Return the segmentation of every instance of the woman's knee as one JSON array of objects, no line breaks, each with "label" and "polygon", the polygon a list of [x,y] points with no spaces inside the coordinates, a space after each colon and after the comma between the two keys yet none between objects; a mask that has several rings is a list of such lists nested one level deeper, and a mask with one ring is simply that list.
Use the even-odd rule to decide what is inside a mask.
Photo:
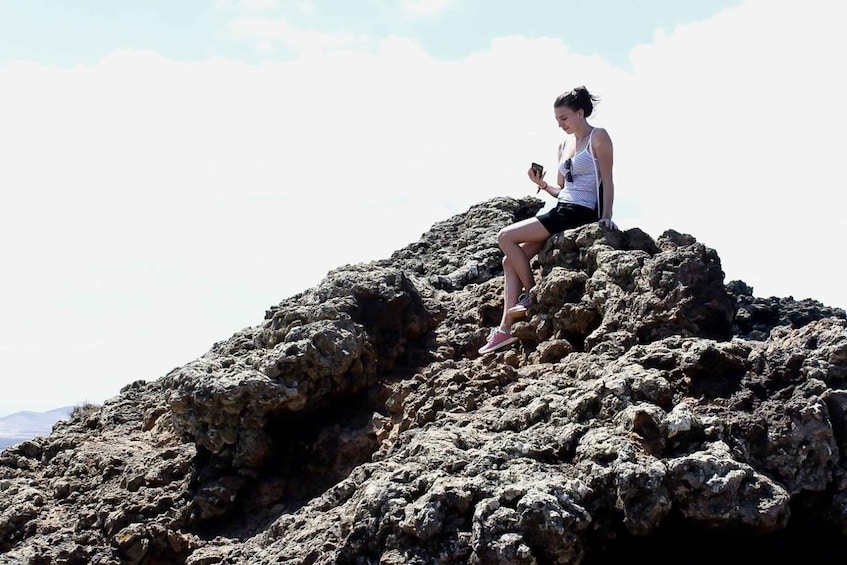
[{"label": "woman's knee", "polygon": [[508,228],[503,228],[498,232],[496,240],[498,244],[501,248],[505,245],[511,244],[515,243],[514,239]]}]

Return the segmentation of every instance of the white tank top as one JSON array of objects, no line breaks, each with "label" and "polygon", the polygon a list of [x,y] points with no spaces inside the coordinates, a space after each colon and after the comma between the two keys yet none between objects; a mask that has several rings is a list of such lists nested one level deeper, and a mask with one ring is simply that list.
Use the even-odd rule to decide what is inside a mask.
[{"label": "white tank top", "polygon": [[[585,148],[571,158],[559,160],[559,171],[565,178],[564,188],[559,192],[557,199],[560,203],[575,204],[597,210],[599,188],[600,182],[598,164],[593,152],[591,139],[596,128],[592,128]],[[569,160],[573,181],[569,182],[567,178],[568,159]],[[562,155],[566,154],[564,150],[566,141],[562,145]]]}]

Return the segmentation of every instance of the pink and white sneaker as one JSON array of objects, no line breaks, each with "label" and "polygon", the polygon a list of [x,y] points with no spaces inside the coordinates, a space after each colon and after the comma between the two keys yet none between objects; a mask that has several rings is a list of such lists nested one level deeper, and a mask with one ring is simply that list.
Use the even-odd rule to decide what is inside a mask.
[{"label": "pink and white sneaker", "polygon": [[511,335],[511,333],[502,331],[498,328],[493,328],[488,337],[487,343],[478,350],[479,355],[484,355],[493,352],[499,349],[512,344],[518,341],[518,338]]}]

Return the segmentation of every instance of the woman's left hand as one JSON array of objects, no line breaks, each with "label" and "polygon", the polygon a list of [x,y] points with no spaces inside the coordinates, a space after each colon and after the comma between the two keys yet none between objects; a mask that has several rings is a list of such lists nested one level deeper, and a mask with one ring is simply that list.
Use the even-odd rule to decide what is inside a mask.
[{"label": "woman's left hand", "polygon": [[599,220],[599,225],[604,228],[614,230],[618,230],[618,228],[614,222],[610,219],[604,218]]}]

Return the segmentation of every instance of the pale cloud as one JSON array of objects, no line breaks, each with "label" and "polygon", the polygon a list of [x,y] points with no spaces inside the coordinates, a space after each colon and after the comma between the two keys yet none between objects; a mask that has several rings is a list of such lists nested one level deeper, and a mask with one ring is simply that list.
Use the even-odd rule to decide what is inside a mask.
[{"label": "pale cloud", "polygon": [[232,8],[245,10],[249,12],[266,12],[275,10],[284,5],[290,5],[299,13],[309,16],[315,15],[320,12],[313,0],[216,0],[215,7],[216,10],[227,10]]},{"label": "pale cloud", "polygon": [[847,116],[842,103],[847,89],[834,70],[839,66],[836,53],[844,53],[845,39],[825,2],[805,2],[801,11],[789,3],[755,1],[720,14],[706,22],[680,28],[633,52],[632,89],[618,101],[626,106],[624,125],[618,136],[621,160],[618,169],[637,194],[641,214],[633,221],[653,233],[666,226],[697,235],[701,241],[717,249],[730,276],[744,278],[762,295],[794,294],[798,298],[814,297],[845,308],[847,297],[837,286],[839,262],[833,255],[829,242],[843,240],[829,213],[847,204],[844,192],[831,189],[841,146],[831,143],[832,133],[847,129]]},{"label": "pale cloud", "polygon": [[256,17],[251,16],[239,18],[230,23],[228,27],[232,36],[242,40],[255,41],[260,52],[268,52],[270,45],[279,45],[293,50],[302,56],[309,56],[337,50],[354,48],[369,44],[367,37],[343,31],[325,32],[299,28],[291,25],[285,17],[272,18]]},{"label": "pale cloud", "polygon": [[278,0],[241,0],[241,4],[246,8],[251,11],[266,11],[271,10],[277,7],[279,3]]},{"label": "pale cloud", "polygon": [[317,15],[320,11],[313,0],[299,0],[292,3],[298,11],[302,14],[308,16],[312,16]]},{"label": "pale cloud", "polygon": [[242,8],[251,11],[267,11],[276,8],[279,4],[279,0],[216,0],[215,8],[218,10],[233,8]]},{"label": "pale cloud", "polygon": [[242,20],[245,37],[314,53],[303,60],[253,65],[223,59],[181,64],[148,52],[120,51],[93,65],[66,70],[28,63],[0,64],[0,155],[0,240],[5,242],[0,283],[0,374],[14,379],[17,389],[6,393],[0,411],[30,401],[45,409],[85,400],[100,402],[136,378],[153,379],[205,352],[214,342],[262,319],[265,308],[320,281],[328,270],[345,264],[387,257],[438,222],[490,197],[535,194],[524,172],[532,160],[555,170],[555,149],[562,137],[553,118],[552,103],[557,93],[583,83],[602,98],[592,122],[609,130],[616,146],[616,222],[624,229],[637,227],[656,237],[668,228],[691,234],[719,252],[728,279],[743,278],[761,296],[813,297],[833,306],[847,307],[842,283],[840,211],[847,205],[847,194],[837,188],[842,146],[828,141],[847,129],[844,86],[837,79],[846,40],[836,29],[839,20],[813,0],[801,12],[753,1],[704,22],[663,33],[632,53],[632,72],[615,67],[597,57],[576,54],[559,40],[503,37],[463,61],[434,60],[416,41],[391,36],[367,52],[354,50],[355,36],[310,34],[279,20]]},{"label": "pale cloud", "polygon": [[402,9],[405,15],[414,17],[431,16],[441,13],[448,9],[457,3],[456,0],[403,0],[402,5]]},{"label": "pale cloud", "polygon": [[262,40],[256,43],[256,52],[263,55],[272,55],[277,53],[277,49],[275,45],[272,41]]}]

